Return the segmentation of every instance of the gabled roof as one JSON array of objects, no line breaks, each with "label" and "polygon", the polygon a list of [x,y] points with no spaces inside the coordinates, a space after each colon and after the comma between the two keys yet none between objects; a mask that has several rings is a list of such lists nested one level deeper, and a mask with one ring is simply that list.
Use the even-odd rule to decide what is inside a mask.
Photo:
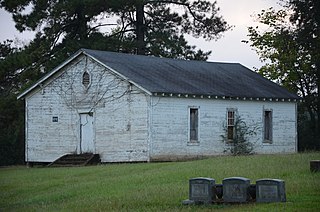
[{"label": "gabled roof", "polygon": [[125,79],[141,88],[150,94],[156,95],[160,94],[165,95],[180,95],[207,96],[229,98],[280,99],[284,100],[299,99],[298,96],[289,92],[280,86],[262,77],[262,76],[238,63],[224,63],[214,62],[192,61],[162,58],[147,56],[135,55],[95,50],[85,49],[81,49],[64,63],[58,67],[41,79],[33,86],[18,96],[18,98],[21,98],[51,76],[69,62],[81,54],[87,55]]}]

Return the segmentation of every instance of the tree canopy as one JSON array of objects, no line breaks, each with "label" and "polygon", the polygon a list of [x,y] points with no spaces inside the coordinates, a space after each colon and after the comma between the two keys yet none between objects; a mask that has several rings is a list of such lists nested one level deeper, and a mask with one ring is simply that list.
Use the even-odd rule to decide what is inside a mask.
[{"label": "tree canopy", "polygon": [[[133,0],[129,1],[125,0],[77,0],[61,1],[53,0],[49,1],[37,0],[23,0],[19,1],[1,0],[1,6],[12,14],[13,18],[19,31],[30,30],[34,31],[36,30],[49,40],[51,49],[62,43],[66,42],[72,39],[78,42],[85,40],[97,41],[96,47],[105,48],[110,48],[116,51],[122,51],[141,54],[151,54],[157,56],[164,56],[179,57],[187,59],[193,59],[191,56],[185,55],[183,51],[179,52],[176,42],[190,48],[189,54],[194,53],[194,47],[185,44],[184,33],[190,34],[196,37],[202,37],[209,40],[219,38],[223,32],[230,28],[218,13],[219,9],[214,2],[199,0],[191,2],[187,0]],[[156,45],[160,50],[153,52]],[[206,58],[207,54],[204,54],[202,59]]]},{"label": "tree canopy", "polygon": [[222,33],[230,28],[218,13],[219,9],[214,2],[202,0],[193,1],[185,0],[134,0],[130,1],[124,0],[72,0],[64,1],[52,0],[48,1],[40,0],[23,0],[17,1],[1,0],[0,5],[12,14],[16,27],[20,32],[29,30],[37,32],[35,38],[17,54],[25,61],[20,71],[22,75],[37,79],[39,75],[51,69],[71,54],[80,48],[87,48],[157,56],[186,59],[206,60],[211,52],[204,52],[189,44],[184,37],[186,33],[196,37],[202,37],[208,40],[221,38]]},{"label": "tree canopy", "polygon": [[[319,135],[320,127],[320,103],[319,99],[320,73],[320,12],[320,2],[316,0],[283,0],[284,7],[280,10],[276,10],[272,8],[262,11],[257,17],[259,22],[268,25],[268,30],[262,30],[258,27],[249,27],[250,44],[260,56],[261,60],[267,63],[259,71],[262,75],[283,85],[291,91],[296,93],[302,97],[305,101],[300,110],[299,129],[306,128],[306,132],[300,131],[301,144],[304,140],[307,142],[312,142],[312,146],[307,148],[320,148],[320,139]],[[302,122],[302,116],[310,120],[310,123]]]},{"label": "tree canopy", "polygon": [[[19,0],[15,1],[9,0],[0,0],[0,7],[11,13],[17,30],[22,31],[35,31],[35,37],[26,45],[18,48],[14,46],[12,41],[8,40],[0,44],[0,93],[1,97],[0,112],[0,123],[11,123],[0,128],[0,135],[7,137],[1,139],[1,154],[4,158],[12,153],[2,148],[10,146],[11,151],[15,151],[14,144],[21,144],[21,135],[23,119],[23,105],[15,100],[16,94],[56,66],[80,48],[88,48],[102,50],[184,59],[206,60],[211,52],[205,52],[188,43],[184,34],[189,34],[197,38],[201,37],[207,40],[215,40],[220,38],[230,27],[219,14],[217,3],[205,0],[74,0]],[[14,111],[15,116],[7,111]]]}]

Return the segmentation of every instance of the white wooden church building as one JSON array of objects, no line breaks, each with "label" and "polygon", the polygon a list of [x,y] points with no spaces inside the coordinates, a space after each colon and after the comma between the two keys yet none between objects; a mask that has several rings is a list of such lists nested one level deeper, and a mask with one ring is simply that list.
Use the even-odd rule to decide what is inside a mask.
[{"label": "white wooden church building", "polygon": [[99,154],[102,162],[120,162],[170,160],[201,157],[224,154],[224,150],[231,144],[223,142],[221,135],[225,135],[232,141],[235,116],[240,116],[247,125],[255,127],[257,133],[250,137],[255,153],[291,153],[297,151],[297,96],[238,63],[227,63],[188,61],[117,53],[85,49],[81,49],[17,97],[25,100],[26,162],[51,162],[68,153],[92,153]]}]

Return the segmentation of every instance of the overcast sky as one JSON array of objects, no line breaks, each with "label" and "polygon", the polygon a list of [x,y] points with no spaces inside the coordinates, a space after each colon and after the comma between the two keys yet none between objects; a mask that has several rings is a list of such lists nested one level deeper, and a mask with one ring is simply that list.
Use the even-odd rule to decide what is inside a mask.
[{"label": "overcast sky", "polygon": [[[229,24],[234,26],[232,30],[225,33],[223,37],[217,41],[213,41],[207,42],[201,39],[189,38],[190,44],[195,45],[199,48],[207,51],[209,50],[213,51],[208,61],[233,62],[240,63],[251,69],[254,67],[259,68],[263,65],[259,60],[258,56],[249,44],[242,43],[241,40],[248,40],[247,33],[247,27],[257,25],[252,15],[260,13],[264,9],[272,7],[278,7],[277,0],[217,0],[217,4],[220,8],[220,13]],[[0,36],[0,42],[7,39],[22,40],[24,43],[31,39],[31,33],[19,33],[15,28],[10,14],[0,9],[0,27],[1,31]]]}]

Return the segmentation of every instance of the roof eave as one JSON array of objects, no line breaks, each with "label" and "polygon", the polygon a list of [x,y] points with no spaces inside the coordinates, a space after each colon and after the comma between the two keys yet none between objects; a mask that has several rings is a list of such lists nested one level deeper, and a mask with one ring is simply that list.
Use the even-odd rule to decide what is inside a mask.
[{"label": "roof eave", "polygon": [[34,84],[30,87],[17,96],[17,99],[22,99],[32,91],[39,86],[41,86],[41,82],[42,83],[48,79],[64,67],[81,54],[83,54],[91,58],[95,61],[100,64],[114,73],[118,76],[125,80],[134,85],[145,92],[149,95],[152,95],[152,93],[138,84],[131,80],[126,77],[110,67],[103,63],[99,60],[85,51],[85,49],[81,49],[78,51],[61,64],[55,68],[50,72],[40,79]]},{"label": "roof eave", "polygon": [[48,79],[60,70],[77,57],[84,52],[81,48],[80,50],[75,53],[71,56],[65,61],[59,65],[50,72],[41,78],[34,84],[30,87],[17,96],[17,99],[22,99],[29,93],[39,86],[42,83]]},{"label": "roof eave", "polygon": [[114,69],[102,62],[98,59],[88,53],[87,53],[84,49],[83,54],[89,57],[98,63],[112,72],[116,75],[124,80],[125,80],[131,84],[132,84],[149,95],[151,96],[152,94],[153,93],[143,87],[137,83],[131,80],[127,77],[123,75]]},{"label": "roof eave", "polygon": [[192,98],[211,99],[233,100],[253,101],[262,101],[267,102],[265,101],[276,102],[302,102],[303,100],[302,98],[298,97],[299,98],[287,97],[251,97],[231,96],[212,95],[204,94],[197,94],[177,93],[157,92],[153,92],[152,94],[153,96],[162,97],[167,97]]}]

